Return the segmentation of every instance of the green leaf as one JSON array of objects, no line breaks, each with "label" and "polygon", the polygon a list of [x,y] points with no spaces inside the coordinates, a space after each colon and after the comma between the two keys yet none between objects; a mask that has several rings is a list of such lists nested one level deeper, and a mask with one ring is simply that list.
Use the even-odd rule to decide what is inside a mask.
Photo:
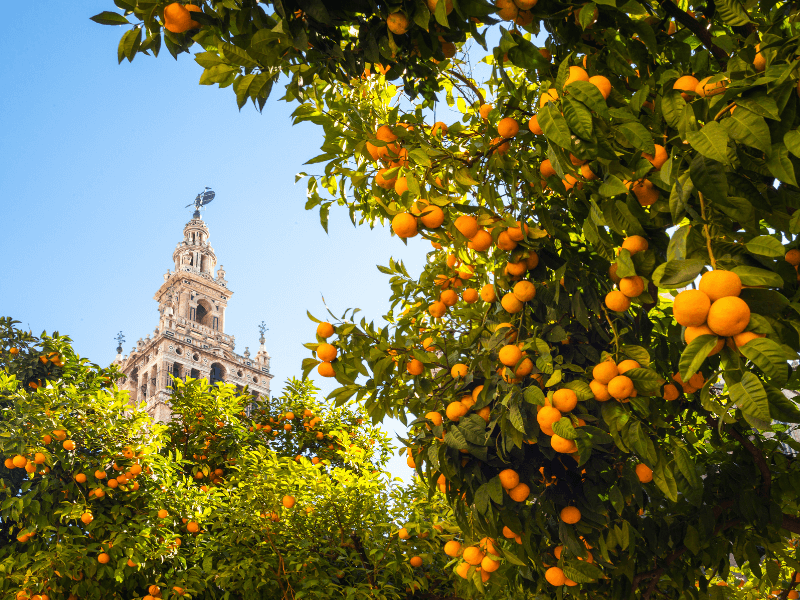
[{"label": "green leaf", "polygon": [[540,109],[538,116],[538,122],[543,131],[544,135],[555,144],[565,149],[571,149],[571,136],[569,127],[566,121],[553,102],[549,102]]},{"label": "green leaf", "polygon": [[593,563],[589,563],[585,561],[576,561],[563,565],[563,573],[570,579],[578,583],[588,583],[603,578],[604,574],[602,570]]},{"label": "green leaf", "polygon": [[677,486],[672,469],[666,462],[666,460],[659,460],[655,465],[653,472],[653,481],[666,497],[674,502],[678,502]]},{"label": "green leaf", "polygon": [[657,464],[657,456],[654,444],[642,427],[640,422],[636,421],[630,424],[626,438],[628,444],[639,456],[642,460],[648,464],[653,465]]},{"label": "green leaf", "polygon": [[566,383],[562,386],[573,391],[577,394],[579,401],[586,401],[594,397],[594,395],[588,383],[580,379],[576,379]]},{"label": "green leaf", "polygon": [[91,20],[99,24],[108,25],[121,25],[130,24],[127,18],[120,14],[109,11],[104,11],[94,16],[90,17]]},{"label": "green leaf", "polygon": [[784,136],[783,140],[789,152],[800,158],[800,130],[789,130]]},{"label": "green leaf", "polygon": [[689,259],[685,260],[671,260],[658,266],[653,273],[652,280],[657,287],[665,289],[675,289],[684,287],[694,280],[700,273],[705,266],[705,261],[698,259]]},{"label": "green leaf", "polygon": [[765,386],[768,397],[771,417],[776,420],[785,423],[800,423],[800,410],[794,400],[785,396],[783,392],[771,386]]},{"label": "green leaf", "polygon": [[432,163],[430,158],[423,148],[415,148],[409,152],[409,157],[414,163],[424,167],[430,167]]},{"label": "green leaf", "polygon": [[686,347],[681,355],[679,366],[680,376],[684,382],[688,381],[691,376],[695,374],[718,342],[718,336],[714,335],[701,335],[696,338]]},{"label": "green leaf", "polygon": [[762,370],[768,378],[785,381],[788,374],[786,353],[776,342],[768,338],[757,338],[750,341],[739,348],[740,352]]},{"label": "green leaf", "polygon": [[690,485],[695,488],[702,488],[702,482],[696,471],[695,465],[687,449],[673,438],[673,456],[680,472]]},{"label": "green leaf", "polygon": [[638,121],[632,121],[623,123],[616,126],[618,131],[622,134],[633,147],[646,153],[652,156],[655,152],[655,146],[650,132]]},{"label": "green leaf", "polygon": [[771,422],[769,407],[766,393],[761,382],[757,376],[749,372],[745,372],[741,381],[729,386],[730,397],[743,412],[750,414],[759,419],[766,422]]},{"label": "green leaf", "polygon": [[752,312],[760,314],[778,314],[789,305],[789,300],[777,291],[771,290],[751,288],[742,289],[740,296],[748,305]]},{"label": "green leaf", "polygon": [[766,166],[772,176],[784,183],[797,186],[797,183],[793,165],[788,155],[788,149],[783,143],[772,144],[771,150],[766,161]]},{"label": "green leaf", "polygon": [[744,266],[740,265],[730,270],[739,276],[743,285],[750,286],[757,286],[780,287],[784,285],[783,279],[777,273],[756,267]]},{"label": "green leaf", "polygon": [[629,358],[635,360],[643,367],[647,366],[651,361],[650,355],[646,349],[637,345],[623,345],[621,349],[623,354]]},{"label": "green leaf", "polygon": [[449,447],[457,449],[468,449],[468,445],[464,436],[457,426],[452,426],[447,432],[445,436],[445,442]]},{"label": "green leaf", "polygon": [[727,25],[734,26],[740,26],[748,24],[751,20],[745,9],[739,0],[716,0],[716,9],[718,14]]},{"label": "green leaf", "polygon": [[690,174],[691,180],[694,186],[709,199],[715,202],[724,202],[727,196],[728,184],[724,166],[719,162],[709,159],[701,154],[697,154],[690,164]]},{"label": "green leaf", "polygon": [[625,375],[631,379],[637,391],[644,395],[648,395],[658,389],[664,381],[657,372],[649,368],[643,367],[627,370]]},{"label": "green leaf", "polygon": [[689,173],[683,172],[676,180],[671,190],[669,201],[670,211],[674,224],[679,223],[686,211],[686,204],[694,188],[693,182],[691,181]]},{"label": "green leaf", "polygon": [[663,95],[660,101],[662,113],[666,121],[671,127],[676,128],[680,122],[686,103],[679,90],[670,90]]},{"label": "green leaf", "polygon": [[766,235],[762,235],[754,238],[745,243],[745,245],[749,252],[756,254],[773,258],[782,257],[785,255],[785,250],[781,242],[771,236]]},{"label": "green leaf", "polygon": [[628,193],[628,189],[620,179],[613,175],[608,175],[605,181],[601,185],[598,190],[598,192],[601,196],[610,197]]},{"label": "green leaf", "polygon": [[577,439],[579,437],[577,432],[573,426],[571,420],[567,417],[562,417],[559,421],[555,422],[552,426],[554,433],[566,439],[573,440]]},{"label": "green leaf", "polygon": [[581,102],[591,110],[605,118],[609,118],[608,106],[599,89],[593,84],[586,81],[576,81],[567,86],[565,91],[568,95]]},{"label": "green leaf", "polygon": [[706,157],[724,164],[729,164],[727,153],[727,148],[728,136],[724,128],[716,120],[705,124],[699,131],[687,132],[687,140],[693,148]]},{"label": "green leaf", "polygon": [[723,124],[725,129],[730,137],[738,142],[760,150],[766,153],[770,153],[770,132],[768,127],[764,118],[749,111],[744,109],[740,109],[735,111],[731,118],[724,119]]},{"label": "green leaf", "polygon": [[617,268],[616,275],[621,278],[626,277],[631,277],[636,275],[636,270],[630,255],[630,252],[625,249],[621,249],[616,261]]},{"label": "green leaf", "polygon": [[590,111],[581,103],[571,99],[568,97],[564,97],[562,103],[564,117],[569,128],[576,135],[586,140],[591,140],[592,136],[592,117]]}]

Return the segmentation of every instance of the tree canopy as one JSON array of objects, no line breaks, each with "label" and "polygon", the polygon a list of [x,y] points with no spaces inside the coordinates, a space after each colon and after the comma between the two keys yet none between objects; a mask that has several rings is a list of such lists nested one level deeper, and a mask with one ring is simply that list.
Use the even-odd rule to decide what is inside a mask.
[{"label": "tree canopy", "polygon": [[[383,327],[348,313],[321,327],[303,369],[334,377],[342,385],[329,396],[337,405],[360,399],[375,423],[390,415],[407,422],[410,461],[431,488],[443,490],[461,530],[463,550],[452,567],[478,589],[517,588],[533,593],[610,598],[767,594],[793,595],[798,564],[792,535],[799,534],[796,450],[790,431],[800,416],[792,391],[798,389],[800,222],[798,185],[800,44],[796,4],[774,0],[606,0],[584,3],[547,0],[346,2],[215,0],[193,4],[117,1],[119,9],[93,17],[108,24],[130,23],[120,42],[118,60],[157,52],[162,39],[173,55],[194,50],[203,83],[232,88],[240,108],[249,100],[262,109],[274,83],[285,75],[287,100],[297,103],[294,119],[322,126],[322,153],[308,162],[322,171],[308,177],[308,202],[326,226],[331,205],[345,207],[354,225],[391,222],[393,233],[413,244],[432,244],[424,270],[415,276],[394,260],[381,269],[390,275],[392,309]],[[454,118],[432,123],[432,112],[445,102]]]}]

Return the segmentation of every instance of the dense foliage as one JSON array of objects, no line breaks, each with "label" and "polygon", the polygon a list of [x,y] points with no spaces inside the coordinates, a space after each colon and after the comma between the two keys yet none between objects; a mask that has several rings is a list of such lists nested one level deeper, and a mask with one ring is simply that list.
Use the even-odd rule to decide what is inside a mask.
[{"label": "dense foliage", "polygon": [[[289,78],[286,99],[298,102],[296,120],[323,127],[323,153],[309,162],[324,165],[324,174],[309,177],[307,209],[318,207],[324,225],[332,205],[347,207],[354,224],[390,221],[395,234],[415,244],[431,239],[433,249],[423,272],[415,277],[394,261],[382,269],[391,274],[392,311],[386,327],[345,317],[335,322],[336,342],[324,324],[315,344],[320,372],[341,382],[332,400],[362,399],[375,422],[390,414],[407,422],[411,461],[433,489],[444,490],[464,537],[456,572],[479,588],[509,587],[561,597],[564,594],[609,598],[705,597],[711,582],[731,579],[731,556],[750,577],[745,587],[710,586],[715,596],[764,593],[775,587],[787,598],[798,566],[791,535],[799,534],[796,441],[787,434],[800,412],[787,391],[798,388],[800,190],[796,178],[800,155],[798,7],[776,0],[602,0],[580,4],[561,0],[497,0],[495,7],[479,0],[372,3],[207,1],[185,8],[178,3],[117,1],[127,15],[98,14],[96,21],[115,23],[139,18],[120,43],[120,60],[155,50],[161,37],[175,54],[199,44],[200,83],[232,86],[240,107],[250,98],[262,107],[273,81],[282,72]],[[453,122],[429,122],[437,101],[446,101]],[[497,46],[489,49],[484,36],[496,18],[506,22],[496,27]]]},{"label": "dense foliage", "polygon": [[439,597],[452,596],[453,586],[437,548],[458,531],[441,496],[429,500],[419,481],[406,485],[390,480],[385,468],[390,445],[380,429],[364,424],[362,415],[346,408],[330,409],[317,401],[312,384],[290,379],[281,398],[253,400],[230,385],[209,386],[205,380],[175,381],[171,404],[176,418],[166,426],[151,422],[141,407],[133,407],[114,383],[121,375],[113,368],[104,370],[75,355],[67,338],[59,335],[36,337],[15,328],[10,318],[0,320],[0,452],[5,463],[0,468],[0,598],[32,599],[185,598],[402,598],[413,590]]}]

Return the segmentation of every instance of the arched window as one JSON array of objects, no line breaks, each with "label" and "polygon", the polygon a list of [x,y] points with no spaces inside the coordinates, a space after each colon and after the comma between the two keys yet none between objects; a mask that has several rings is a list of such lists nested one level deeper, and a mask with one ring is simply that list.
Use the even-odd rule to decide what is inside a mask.
[{"label": "arched window", "polygon": [[171,374],[178,378],[182,377],[181,376],[181,366],[178,362],[174,362],[172,366]]},{"label": "arched window", "polygon": [[190,377],[193,379],[198,379],[200,376],[199,370],[195,369],[191,369],[190,373]]},{"label": "arched window", "polygon": [[204,299],[199,301],[195,313],[195,321],[207,327],[211,327],[213,320],[211,313],[212,309],[210,303]]},{"label": "arched window", "polygon": [[209,378],[209,380],[212,385],[218,382],[224,382],[225,373],[225,369],[221,364],[217,363],[212,363]]}]

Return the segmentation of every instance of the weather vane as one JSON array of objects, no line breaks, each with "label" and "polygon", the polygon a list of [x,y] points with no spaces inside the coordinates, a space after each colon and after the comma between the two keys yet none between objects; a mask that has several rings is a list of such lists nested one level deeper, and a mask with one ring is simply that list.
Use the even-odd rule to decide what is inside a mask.
[{"label": "weather vane", "polygon": [[203,192],[199,193],[193,203],[186,206],[186,208],[193,206],[195,207],[195,211],[192,218],[200,218],[200,209],[211,202],[215,197],[215,192],[211,188],[206,186]]},{"label": "weather vane", "polygon": [[258,328],[260,332],[260,338],[259,340],[262,345],[265,343],[265,333],[268,329],[264,321],[262,321]]},{"label": "weather vane", "polygon": [[118,342],[117,353],[120,354],[123,352],[122,345],[123,344],[125,340],[125,336],[123,334],[121,330],[114,339]]}]

